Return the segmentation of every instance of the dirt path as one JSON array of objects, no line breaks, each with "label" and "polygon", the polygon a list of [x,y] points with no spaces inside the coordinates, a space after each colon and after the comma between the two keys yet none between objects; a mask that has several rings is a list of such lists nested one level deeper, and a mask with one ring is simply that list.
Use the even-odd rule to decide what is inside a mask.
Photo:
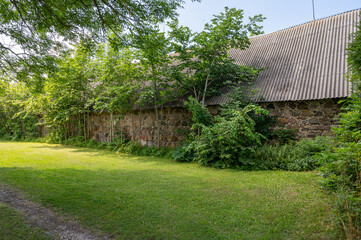
[{"label": "dirt path", "polygon": [[23,197],[21,193],[6,186],[0,184],[0,201],[22,213],[30,223],[34,225],[43,229],[54,237],[54,239],[69,240],[86,240],[107,239],[111,239],[104,236],[99,236],[94,234],[88,230],[84,229],[81,225],[73,221],[65,220],[65,218],[60,216],[59,215],[44,207]]}]

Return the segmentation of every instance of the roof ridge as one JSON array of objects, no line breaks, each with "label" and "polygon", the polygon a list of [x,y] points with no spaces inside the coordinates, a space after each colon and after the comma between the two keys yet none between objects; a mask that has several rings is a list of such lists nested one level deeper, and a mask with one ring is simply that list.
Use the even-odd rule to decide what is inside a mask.
[{"label": "roof ridge", "polygon": [[348,11],[335,14],[331,15],[326,17],[320,18],[303,23],[299,24],[289,27],[285,28],[269,33],[258,35],[250,37],[250,39],[254,39],[255,38],[272,34],[276,33],[290,29],[304,25],[312,23],[316,21],[318,21],[334,17],[340,15],[347,14],[345,13],[360,11],[361,14],[361,8],[356,8],[358,9],[348,10]]}]

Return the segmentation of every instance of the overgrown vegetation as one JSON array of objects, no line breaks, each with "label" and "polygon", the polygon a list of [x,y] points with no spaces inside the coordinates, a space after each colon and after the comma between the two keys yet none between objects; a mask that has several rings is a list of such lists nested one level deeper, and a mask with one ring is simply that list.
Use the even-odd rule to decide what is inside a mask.
[{"label": "overgrown vegetation", "polygon": [[112,0],[108,1],[96,0],[66,1],[68,0],[44,1],[33,0],[27,1],[22,0],[18,1],[0,1],[0,72],[20,81],[39,86],[46,78],[46,74],[54,70],[59,53],[70,45],[83,42],[87,45],[92,45],[99,42],[110,42],[115,48],[129,41],[122,33],[126,32],[147,31],[148,26],[161,23],[167,19],[177,16],[177,9],[184,5],[184,0]]},{"label": "overgrown vegetation", "polygon": [[258,106],[248,103],[240,102],[237,104],[233,101],[223,107],[221,116],[215,117],[213,121],[209,111],[196,101],[190,98],[186,105],[193,114],[192,120],[194,123],[192,128],[193,130],[187,142],[177,149],[173,154],[173,159],[184,162],[198,162],[203,165],[221,168],[236,168],[246,170],[276,170],[307,171],[316,169],[322,165],[319,159],[319,154],[332,151],[332,148],[335,144],[331,137],[318,137],[315,139],[304,139],[300,141],[296,141],[295,132],[291,130],[285,129],[273,128],[274,119],[270,117],[268,111]]},{"label": "overgrown vegetation", "polygon": [[325,188],[335,195],[335,210],[337,214],[337,223],[347,239],[361,239],[361,103],[360,99],[361,85],[361,24],[359,24],[359,31],[352,35],[353,41],[349,45],[347,51],[348,58],[347,58],[349,69],[349,78],[353,85],[353,94],[351,98],[345,102],[343,108],[344,112],[340,114],[340,118],[339,125],[333,129],[336,135],[339,146],[332,151],[324,153],[323,158],[325,164],[322,168],[323,181]]},{"label": "overgrown vegetation", "polygon": [[[108,112],[110,116],[110,131],[106,141],[112,142],[125,140],[123,127],[118,124],[124,114],[134,107],[140,111],[144,107],[152,106],[156,114],[156,131],[153,135],[157,146],[160,146],[160,127],[159,113],[162,109],[164,104],[177,100],[184,96],[195,95],[198,102],[204,106],[206,97],[219,94],[220,89],[226,87],[238,87],[243,84],[251,84],[261,69],[236,65],[226,52],[232,47],[247,48],[250,43],[247,35],[263,33],[258,25],[264,19],[260,14],[250,19],[249,23],[243,23],[243,10],[225,8],[224,13],[217,14],[210,24],[206,24],[204,31],[197,33],[190,32],[188,28],[179,26],[176,20],[170,21],[171,30],[168,35],[159,30],[159,19],[155,18],[144,23],[144,26],[120,33],[110,33],[109,41],[102,44],[95,44],[85,40],[74,46],[71,50],[59,52],[58,56],[53,62],[54,68],[42,75],[41,85],[28,84],[28,89],[24,89],[27,97],[12,99],[7,95],[2,94],[4,101],[11,100],[18,101],[22,105],[21,112],[27,116],[38,116],[37,124],[43,126],[48,137],[53,142],[61,142],[76,138],[82,141],[88,141],[90,137],[90,128],[89,117],[90,113],[97,113]],[[16,88],[18,83],[2,78],[4,86]],[[9,125],[6,121],[10,121],[19,112],[7,112],[4,124]],[[19,138],[28,137],[14,132],[7,131],[11,138]],[[29,82],[35,81],[36,75],[29,77]],[[171,1],[175,6],[169,6],[172,10],[179,2]],[[0,132],[0,136],[5,137],[4,133]],[[120,118],[112,117],[116,115]]]},{"label": "overgrown vegetation", "polygon": [[15,140],[27,138],[32,138],[40,136],[38,122],[39,124],[39,116],[30,113],[26,111],[26,107],[23,103],[28,100],[30,96],[30,92],[25,86],[24,84],[15,84],[15,85],[0,81],[0,137],[6,139],[11,140],[11,139]]}]

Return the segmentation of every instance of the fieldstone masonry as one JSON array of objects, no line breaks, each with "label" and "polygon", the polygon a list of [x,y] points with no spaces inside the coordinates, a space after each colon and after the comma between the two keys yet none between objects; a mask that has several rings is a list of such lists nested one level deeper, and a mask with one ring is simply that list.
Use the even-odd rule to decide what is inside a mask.
[{"label": "fieldstone masonry", "polygon": [[[312,138],[319,135],[332,135],[331,128],[337,121],[337,116],[340,111],[340,107],[337,103],[340,99],[328,99],[326,100],[317,100],[309,101],[261,103],[262,107],[268,109],[271,115],[278,117],[278,125],[290,129],[298,129],[297,134],[301,137]],[[88,125],[90,138],[102,142],[108,142],[111,138],[111,134],[115,138],[120,138],[123,131],[123,137],[139,142],[142,146],[150,146],[157,145],[158,139],[155,111],[151,109],[145,110],[137,110],[130,112],[123,116],[116,114],[111,117],[109,113],[95,114],[90,115]],[[191,126],[191,115],[185,108],[179,107],[174,108],[166,108],[159,110],[160,128],[160,146],[174,147],[186,138],[185,137]],[[218,114],[218,106],[211,106],[209,108],[213,116]],[[113,130],[111,130],[111,119],[113,119]]]},{"label": "fieldstone masonry", "polygon": [[262,103],[261,106],[269,110],[271,115],[278,117],[277,121],[278,125],[290,129],[297,129],[298,136],[302,138],[313,138],[319,135],[325,136],[326,135],[332,135],[331,127],[337,123],[337,117],[340,112],[340,106],[337,102],[341,99],[327,99],[323,100],[298,101]]},{"label": "fieldstone masonry", "polygon": [[[148,110],[137,110],[130,112],[123,116],[115,114],[113,117],[114,133],[114,137],[119,138],[121,135],[121,131],[125,134],[127,138],[138,142],[144,146],[150,146],[157,145],[158,141],[156,118],[155,112],[152,108]],[[184,108],[167,108],[159,110],[160,132],[160,146],[175,147],[180,142],[185,140],[186,131],[189,131],[191,124],[191,114]],[[90,116],[90,138],[102,142],[106,142],[110,140],[111,125],[110,114],[106,113],[98,114],[94,114]]]}]

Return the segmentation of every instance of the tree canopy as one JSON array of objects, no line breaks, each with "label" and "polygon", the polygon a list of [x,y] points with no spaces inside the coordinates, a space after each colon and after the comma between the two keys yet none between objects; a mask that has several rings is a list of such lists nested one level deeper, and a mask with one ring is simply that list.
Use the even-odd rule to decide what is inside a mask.
[{"label": "tree canopy", "polygon": [[54,59],[57,55],[61,47],[65,47],[67,42],[84,42],[89,43],[112,38],[114,45],[126,41],[120,33],[143,29],[150,23],[156,24],[176,15],[176,9],[182,6],[184,0],[76,0],[72,1],[64,0],[0,0],[0,65],[1,73],[23,80],[33,77],[38,79],[43,76],[45,70],[54,65]]},{"label": "tree canopy", "polygon": [[[204,30],[198,33],[179,25],[175,18],[169,24],[170,30],[167,34],[160,30],[159,23],[180,5],[181,1],[156,1],[170,12],[156,13],[146,9],[147,19],[141,23],[128,18],[121,22],[109,19],[108,26],[104,23],[107,19],[99,13],[98,23],[94,23],[96,16],[82,17],[90,24],[76,25],[76,21],[83,13],[71,20],[69,10],[65,10],[65,24],[51,27],[51,23],[45,21],[44,26],[37,26],[34,18],[30,16],[31,21],[24,21],[19,14],[19,23],[35,22],[25,27],[36,26],[35,36],[29,32],[29,44],[35,45],[35,51],[24,41],[26,47],[29,47],[29,54],[12,56],[11,61],[6,62],[11,54],[6,56],[6,50],[12,53],[13,49],[4,50],[0,60],[9,67],[5,72],[13,70],[21,80],[30,80],[28,87],[34,88],[39,81],[42,91],[27,92],[26,97],[21,99],[21,110],[29,116],[42,116],[38,123],[46,126],[49,135],[58,141],[75,137],[89,138],[89,113],[109,112],[111,125],[110,142],[114,137],[114,126],[117,119],[136,106],[139,111],[143,108],[154,108],[156,118],[158,146],[160,137],[160,122],[158,111],[162,111],[164,104],[177,100],[177,104],[182,104],[181,99],[188,95],[192,95],[205,106],[205,96],[218,95],[222,87],[237,86],[243,83],[252,81],[260,71],[252,67],[239,66],[233,62],[228,53],[230,48],[247,48],[250,43],[248,35],[262,33],[259,23],[265,19],[260,15],[254,16],[244,23],[242,10],[226,8],[224,12],[214,16],[213,20],[204,26]],[[61,46],[61,42],[69,40],[80,41],[65,51]],[[5,81],[0,78],[4,87],[0,87],[0,93],[8,88]],[[14,102],[10,98],[6,105],[14,109]],[[8,6],[14,6],[19,3],[8,2]],[[94,11],[95,15],[98,8],[93,4]],[[89,2],[99,4],[100,0]],[[36,44],[36,37],[42,37]],[[59,6],[63,6],[64,2],[60,1]],[[35,9],[36,3],[30,6]],[[104,5],[110,2],[102,1]],[[109,27],[115,24],[117,28]],[[19,30],[19,36],[24,33]],[[6,79],[13,79],[12,75]],[[81,4],[88,3],[82,0]],[[143,1],[150,4],[152,1]]]},{"label": "tree canopy", "polygon": [[178,79],[179,87],[189,92],[193,92],[194,97],[204,105],[206,96],[210,94],[217,94],[219,89],[226,85],[232,85],[232,83],[240,83],[249,80],[253,80],[258,73],[257,69],[247,68],[234,64],[234,60],[229,55],[228,51],[232,48],[244,49],[248,48],[250,44],[249,35],[257,35],[262,33],[262,27],[257,25],[265,19],[262,15],[257,15],[249,18],[249,22],[245,23],[243,10],[226,7],[224,12],[214,16],[212,20],[204,26],[204,30],[198,33],[194,33],[187,27],[179,26],[177,19],[169,24],[171,30],[170,36],[174,50],[177,54],[173,55],[173,59],[178,63],[173,67],[177,69],[175,78]]}]

